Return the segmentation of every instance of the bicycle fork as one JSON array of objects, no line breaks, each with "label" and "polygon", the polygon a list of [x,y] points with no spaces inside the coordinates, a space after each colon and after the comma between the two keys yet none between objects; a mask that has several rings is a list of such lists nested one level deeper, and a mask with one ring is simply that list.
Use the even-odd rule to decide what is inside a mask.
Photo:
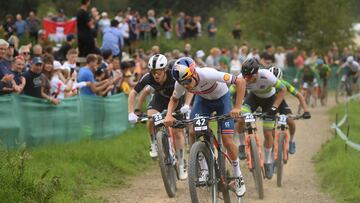
[{"label": "bicycle fork", "polygon": [[252,170],[254,166],[252,164],[252,159],[250,145],[251,141],[251,137],[253,136],[256,142],[258,153],[260,164],[260,168],[263,168],[264,164],[264,162],[262,158],[262,154],[260,142],[259,138],[256,135],[252,134],[250,135],[246,135],[245,138],[245,149],[247,158],[247,162],[249,170],[249,171],[253,171]]},{"label": "bicycle fork", "polygon": [[[289,137],[287,133],[282,131],[278,133],[277,132],[275,136],[274,151],[274,159],[277,160],[279,159],[277,158],[283,158],[285,164],[287,162],[288,158],[288,153],[289,141]],[[284,137],[284,142],[282,143],[284,151],[283,156],[284,157],[278,157],[278,149],[280,137],[280,135],[283,135]]]}]

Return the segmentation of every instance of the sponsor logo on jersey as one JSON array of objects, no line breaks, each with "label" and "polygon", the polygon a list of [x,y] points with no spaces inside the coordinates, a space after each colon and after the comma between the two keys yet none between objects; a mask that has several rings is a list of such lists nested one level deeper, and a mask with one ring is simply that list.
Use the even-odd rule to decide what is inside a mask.
[{"label": "sponsor logo on jersey", "polygon": [[229,74],[225,74],[223,78],[225,80],[223,81],[227,81],[226,82],[230,80],[230,75]]}]

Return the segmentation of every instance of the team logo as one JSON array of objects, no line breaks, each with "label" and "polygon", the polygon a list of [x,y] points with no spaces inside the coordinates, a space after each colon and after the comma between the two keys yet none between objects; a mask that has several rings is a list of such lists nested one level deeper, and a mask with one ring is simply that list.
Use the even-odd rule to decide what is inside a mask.
[{"label": "team logo", "polygon": [[230,75],[229,74],[225,74],[223,78],[225,82],[226,81],[229,81],[230,79]]}]

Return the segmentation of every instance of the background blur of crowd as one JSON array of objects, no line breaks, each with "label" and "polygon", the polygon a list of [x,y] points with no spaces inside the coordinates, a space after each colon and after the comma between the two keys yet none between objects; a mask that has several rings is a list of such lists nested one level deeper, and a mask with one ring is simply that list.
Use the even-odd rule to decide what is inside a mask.
[{"label": "background blur of crowd", "polygon": [[[314,50],[309,52],[298,50],[296,46],[285,46],[268,44],[264,47],[257,47],[242,41],[243,31],[238,22],[230,32],[230,36],[239,42],[232,47],[213,47],[209,50],[194,50],[188,40],[192,38],[206,37],[210,42],[216,35],[218,30],[215,18],[211,17],[205,20],[199,15],[189,15],[183,11],[173,15],[171,10],[164,11],[163,15],[158,15],[153,9],[141,16],[136,10],[126,9],[111,15],[104,11],[99,12],[96,7],[91,8],[89,0],[81,0],[82,4],[76,15],[77,21],[77,34],[67,35],[65,40],[60,46],[50,42],[44,38],[41,21],[33,10],[24,18],[19,14],[14,15],[8,14],[2,24],[3,37],[0,41],[0,95],[13,93],[22,94],[45,99],[54,104],[59,104],[62,99],[76,95],[107,96],[119,93],[128,93],[148,70],[147,61],[153,54],[162,53],[170,59],[176,59],[183,56],[188,56],[194,58],[198,66],[202,67],[206,66],[235,74],[240,72],[242,62],[249,57],[258,57],[264,65],[275,64],[282,69],[295,68],[302,69],[305,64],[315,64],[320,57],[327,64],[331,65],[345,63],[347,57],[351,55],[360,63],[360,49],[354,50],[348,47],[340,48],[334,42],[326,53],[319,53]],[[175,38],[184,40],[184,48],[164,51],[158,45],[154,45],[148,50],[141,49],[139,45],[145,42],[150,42],[157,38],[164,38],[170,41]],[[44,18],[59,22],[64,22],[69,19],[65,14],[64,10],[60,8],[56,15],[50,14]],[[29,37],[30,43],[23,43],[25,35]]]}]

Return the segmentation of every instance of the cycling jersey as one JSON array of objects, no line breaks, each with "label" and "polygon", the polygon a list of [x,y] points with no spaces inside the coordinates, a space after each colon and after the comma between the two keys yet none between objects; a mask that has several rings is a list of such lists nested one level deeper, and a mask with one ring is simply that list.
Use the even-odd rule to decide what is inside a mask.
[{"label": "cycling jersey", "polygon": [[325,64],[324,63],[322,67],[317,66],[317,69],[319,73],[319,75],[321,79],[325,79],[329,77],[329,75],[331,72],[331,67],[330,69],[329,65]]},{"label": "cycling jersey", "polygon": [[[284,85],[268,70],[264,69],[260,69],[258,72],[257,77],[255,82],[246,84],[246,89],[248,90],[258,97],[263,98],[269,98],[274,95],[276,94],[276,90],[278,90],[282,89]],[[237,77],[242,78],[243,78],[242,74],[241,74]]]},{"label": "cycling jersey", "polygon": [[302,76],[303,83],[304,82],[312,83],[314,80],[315,79],[319,80],[320,78],[319,74],[318,73],[315,69],[314,67],[307,67],[309,68],[304,67],[303,69],[299,69],[295,77],[295,79],[301,78],[299,77]]},{"label": "cycling jersey", "polygon": [[171,74],[171,70],[167,69],[166,72],[166,80],[163,85],[161,85],[157,82],[155,80],[153,76],[149,73],[145,74],[140,80],[137,84],[134,89],[137,93],[141,92],[144,87],[149,86],[152,88],[153,92],[155,95],[156,96],[158,95],[169,99],[171,97],[174,90],[175,82]]},{"label": "cycling jersey", "polygon": [[[227,85],[235,82],[237,77],[230,74],[218,71],[212,68],[196,68],[196,71],[199,77],[198,83],[190,92],[196,95],[198,95],[208,100],[216,100],[220,98],[226,94],[229,90]],[[175,84],[174,98],[179,98],[186,92],[185,88],[177,82]]]},{"label": "cycling jersey", "polygon": [[359,71],[360,71],[360,66],[358,62],[354,61],[351,63],[346,63],[346,67],[349,67],[351,71],[355,73]]}]

